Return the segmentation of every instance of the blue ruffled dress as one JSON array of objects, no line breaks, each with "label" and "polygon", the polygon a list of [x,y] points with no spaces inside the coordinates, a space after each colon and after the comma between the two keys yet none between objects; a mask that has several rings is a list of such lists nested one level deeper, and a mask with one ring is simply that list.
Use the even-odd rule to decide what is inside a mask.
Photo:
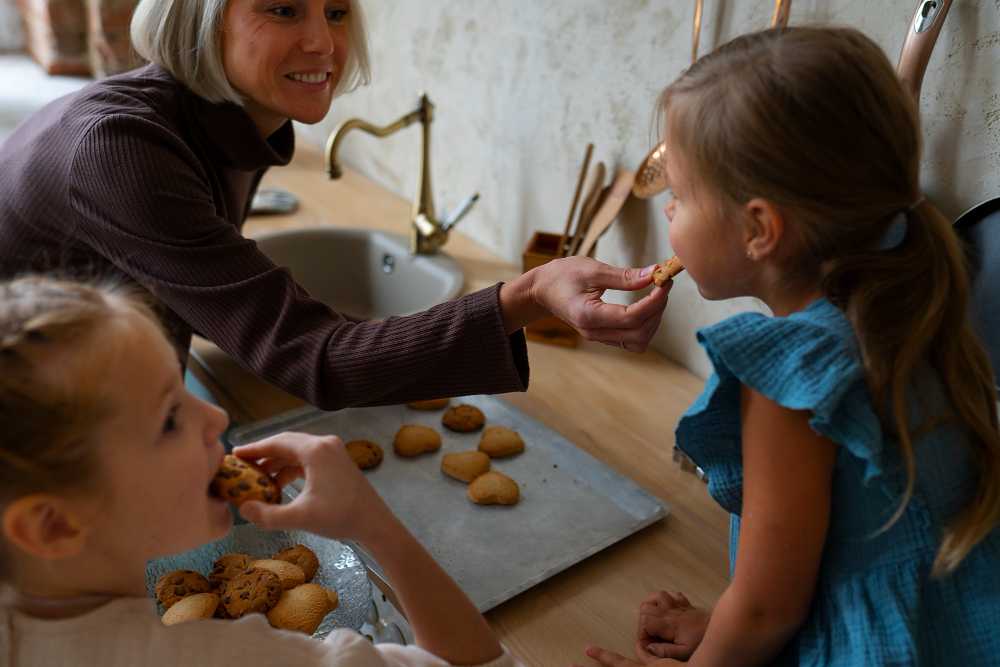
[{"label": "blue ruffled dress", "polygon": [[[697,333],[716,370],[702,394],[681,419],[676,432],[677,445],[708,473],[710,495],[731,514],[730,563],[735,564],[742,500],[740,392],[744,384],[789,409],[811,411],[811,428],[840,445],[835,461],[830,524],[815,596],[807,619],[775,664],[821,666],[927,665],[1000,666],[1000,529],[996,529],[949,575],[933,580],[929,575],[944,527],[974,493],[978,478],[965,445],[965,430],[953,424],[940,425],[916,440],[917,477],[914,495],[900,519],[884,532],[879,532],[897,508],[906,480],[893,434],[884,431],[873,409],[854,331],[843,313],[824,298],[787,317],[768,317],[754,312],[738,315]],[[913,417],[945,414],[949,406],[940,385],[929,372],[915,382],[910,406]]]}]

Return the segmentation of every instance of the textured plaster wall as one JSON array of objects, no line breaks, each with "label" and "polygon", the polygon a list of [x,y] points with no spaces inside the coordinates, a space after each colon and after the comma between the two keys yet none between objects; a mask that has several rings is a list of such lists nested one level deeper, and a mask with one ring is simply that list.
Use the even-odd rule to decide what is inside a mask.
[{"label": "textured plaster wall", "polygon": [[[438,209],[447,209],[475,190],[483,193],[479,203],[462,224],[463,231],[514,262],[534,230],[562,231],[586,142],[595,143],[595,157],[610,166],[635,168],[655,140],[654,105],[658,93],[689,61],[693,2],[677,0],[551,0],[545,3],[511,0],[365,0],[375,77],[372,85],[336,101],[329,117],[318,126],[299,128],[302,141],[321,145],[328,133],[347,117],[360,116],[380,124],[390,122],[416,105],[418,91],[427,91],[437,106],[431,155]],[[926,150],[923,181],[927,193],[951,216],[980,199],[1000,194],[1000,0],[955,0],[925,77],[922,101]],[[913,0],[795,0],[792,23],[832,22],[859,27],[884,47],[894,63],[917,2]],[[701,299],[686,274],[675,284],[666,318],[653,345],[704,376],[709,365],[694,340],[694,331],[745,307],[763,307],[747,300],[708,302]],[[669,255],[662,196],[649,202],[632,201],[598,247],[597,258],[620,265],[645,265]],[[416,189],[419,132],[414,126],[384,141],[357,133],[344,143],[344,161],[409,199]],[[765,26],[770,18],[770,0],[707,0],[701,50],[705,51],[740,33]]]},{"label": "textured plaster wall", "polygon": [[21,50],[24,46],[24,40],[22,28],[15,0],[0,0],[0,52]]}]

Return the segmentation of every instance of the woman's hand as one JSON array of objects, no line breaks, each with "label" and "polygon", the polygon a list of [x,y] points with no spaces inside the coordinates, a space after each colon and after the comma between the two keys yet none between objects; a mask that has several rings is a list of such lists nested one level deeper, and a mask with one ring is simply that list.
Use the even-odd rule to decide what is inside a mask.
[{"label": "woman's hand", "polygon": [[672,282],[661,288],[656,288],[640,300],[628,306],[603,302],[601,297],[607,289],[633,291],[649,287],[652,283],[652,266],[643,269],[614,267],[585,257],[569,257],[551,261],[528,272],[501,288],[501,304],[506,330],[510,333],[541,317],[552,314],[577,329],[584,338],[640,352],[645,350],[659,326]]},{"label": "woman's hand", "polygon": [[292,502],[280,506],[253,501],[244,502],[238,510],[246,519],[265,529],[304,530],[331,538],[365,540],[365,529],[390,515],[389,510],[348,454],[341,439],[335,436],[317,436],[300,433],[282,433],[261,441],[234,448],[233,455],[256,462],[282,486],[300,477],[306,478],[303,490]]},{"label": "woman's hand", "polygon": [[641,661],[646,664],[657,664],[658,659],[667,658],[687,660],[702,641],[711,616],[710,612],[694,607],[682,593],[672,593],[661,591],[649,596],[640,604],[636,650]]}]

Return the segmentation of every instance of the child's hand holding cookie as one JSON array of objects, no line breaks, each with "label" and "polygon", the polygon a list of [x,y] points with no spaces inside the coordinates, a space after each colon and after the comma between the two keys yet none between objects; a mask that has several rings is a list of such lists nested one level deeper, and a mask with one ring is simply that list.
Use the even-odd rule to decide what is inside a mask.
[{"label": "child's hand holding cookie", "polygon": [[331,538],[364,540],[366,531],[392,515],[348,453],[342,440],[335,436],[317,436],[300,433],[282,433],[258,442],[234,448],[234,453],[241,458],[259,461],[262,468],[281,478],[296,473],[305,478],[304,490],[292,502],[282,505],[269,505],[249,500],[240,506],[239,511],[248,520],[265,529],[304,530]]}]

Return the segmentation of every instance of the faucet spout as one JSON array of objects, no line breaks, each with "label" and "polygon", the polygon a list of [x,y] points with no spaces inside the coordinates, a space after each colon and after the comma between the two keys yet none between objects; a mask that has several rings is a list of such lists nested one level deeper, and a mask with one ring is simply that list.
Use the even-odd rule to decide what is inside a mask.
[{"label": "faucet spout", "polygon": [[327,172],[332,180],[339,179],[343,173],[336,158],[339,147],[345,135],[352,129],[359,129],[367,133],[380,138],[388,136],[404,128],[421,119],[421,108],[407,114],[395,121],[383,127],[379,127],[359,118],[352,118],[342,123],[328,139],[325,152]]},{"label": "faucet spout", "polygon": [[359,129],[380,138],[390,135],[418,121],[422,127],[422,145],[418,187],[412,210],[410,224],[411,252],[415,254],[435,254],[447,240],[449,231],[476,201],[478,195],[471,199],[448,221],[439,221],[436,217],[431,180],[430,157],[430,131],[434,106],[425,93],[416,109],[388,125],[380,127],[359,118],[353,118],[342,123],[326,142],[326,168],[331,179],[338,179],[343,175],[336,156],[342,139],[351,129]]}]

